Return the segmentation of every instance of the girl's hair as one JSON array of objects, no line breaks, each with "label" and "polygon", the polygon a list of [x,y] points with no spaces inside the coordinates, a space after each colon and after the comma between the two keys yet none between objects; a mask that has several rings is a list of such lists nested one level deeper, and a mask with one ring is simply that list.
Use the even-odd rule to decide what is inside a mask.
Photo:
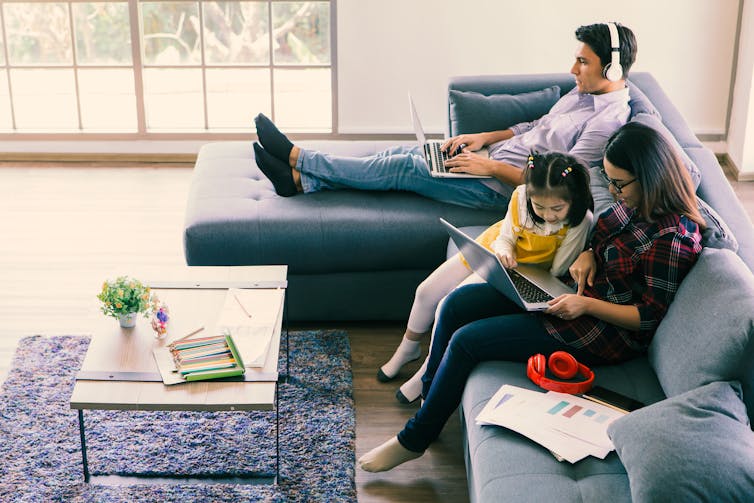
[{"label": "girl's hair", "polygon": [[541,223],[545,221],[534,212],[531,201],[531,195],[538,195],[559,197],[571,204],[567,216],[567,221],[570,226],[580,225],[587,211],[593,209],[593,201],[590,189],[590,177],[587,168],[576,158],[567,154],[556,152],[541,154],[531,152],[525,169],[524,180],[526,187],[528,215],[537,223]]},{"label": "girl's hair", "polygon": [[661,133],[650,127],[639,123],[629,122],[616,131],[608,140],[605,151],[605,158],[616,167],[629,172],[637,179],[641,187],[642,195],[638,210],[644,219],[651,222],[657,217],[674,214],[683,215],[698,224],[702,230],[707,226],[698,209],[698,205],[691,177],[682,163],[678,152]]}]

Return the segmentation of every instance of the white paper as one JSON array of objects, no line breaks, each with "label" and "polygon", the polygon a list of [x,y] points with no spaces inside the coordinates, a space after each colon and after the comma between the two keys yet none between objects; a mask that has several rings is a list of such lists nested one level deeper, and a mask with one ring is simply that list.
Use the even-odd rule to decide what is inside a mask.
[{"label": "white paper", "polygon": [[218,317],[215,333],[229,333],[238,349],[245,367],[264,367],[271,340],[283,305],[284,290],[276,290],[279,295],[270,295],[270,290],[230,288],[227,292],[224,303]]},{"label": "white paper", "polygon": [[503,385],[479,414],[476,419],[478,424],[503,426],[524,435],[547,448],[557,455],[572,463],[590,455],[603,459],[614,447],[607,436],[607,426],[623,414],[608,407],[572,395],[552,392],[544,393],[510,385]]}]

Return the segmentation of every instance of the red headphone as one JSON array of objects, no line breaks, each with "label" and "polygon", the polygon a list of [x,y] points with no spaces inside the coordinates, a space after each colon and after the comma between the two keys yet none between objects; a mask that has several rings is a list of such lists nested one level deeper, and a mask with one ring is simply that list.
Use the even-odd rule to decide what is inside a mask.
[{"label": "red headphone", "polygon": [[[572,394],[582,394],[591,388],[595,377],[593,371],[586,366],[580,363],[570,354],[564,351],[557,351],[552,353],[546,363],[544,355],[536,354],[530,357],[527,364],[527,376],[536,384],[545,389],[558,392]],[[545,377],[547,367],[557,377],[561,379],[571,379],[579,372],[586,380],[578,382],[560,382]]]}]

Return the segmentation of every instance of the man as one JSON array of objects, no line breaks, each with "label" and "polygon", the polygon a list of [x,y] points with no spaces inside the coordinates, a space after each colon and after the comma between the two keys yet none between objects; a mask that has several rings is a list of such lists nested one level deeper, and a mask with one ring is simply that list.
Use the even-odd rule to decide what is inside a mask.
[{"label": "man", "polygon": [[[493,176],[487,179],[452,179],[431,177],[420,147],[396,147],[370,157],[358,158],[333,156],[294,146],[265,115],[259,114],[255,120],[259,142],[254,144],[257,163],[281,196],[293,196],[300,192],[309,193],[324,190],[350,189],[411,191],[436,200],[473,208],[495,209],[505,214],[511,193],[522,180],[522,171],[530,151],[556,151],[567,152],[582,159],[588,167],[601,162],[604,146],[611,134],[627,121],[630,111],[628,104],[629,96],[625,81],[636,56],[637,46],[633,31],[616,23],[581,26],[574,32],[579,42],[571,72],[575,78],[575,88],[560,99],[545,116],[533,122],[518,124],[507,130],[455,136],[442,145],[445,151],[455,152],[462,143],[466,145],[462,152],[445,163],[452,171]],[[613,51],[611,41],[617,35],[619,49],[615,51],[620,63],[611,60]],[[473,153],[484,146],[489,146],[490,159]]]}]

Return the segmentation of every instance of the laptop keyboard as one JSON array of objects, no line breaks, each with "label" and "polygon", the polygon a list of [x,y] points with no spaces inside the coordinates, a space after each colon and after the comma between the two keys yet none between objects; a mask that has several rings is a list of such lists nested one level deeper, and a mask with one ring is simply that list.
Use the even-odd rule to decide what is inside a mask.
[{"label": "laptop keyboard", "polygon": [[432,160],[432,166],[436,171],[445,173],[448,169],[445,166],[445,161],[448,158],[447,153],[441,150],[441,143],[437,142],[430,142],[424,145],[428,148],[430,157]]},{"label": "laptop keyboard", "polygon": [[551,300],[553,297],[538,287],[522,276],[515,270],[508,270],[511,279],[522,298],[527,302],[532,303],[539,303]]}]

